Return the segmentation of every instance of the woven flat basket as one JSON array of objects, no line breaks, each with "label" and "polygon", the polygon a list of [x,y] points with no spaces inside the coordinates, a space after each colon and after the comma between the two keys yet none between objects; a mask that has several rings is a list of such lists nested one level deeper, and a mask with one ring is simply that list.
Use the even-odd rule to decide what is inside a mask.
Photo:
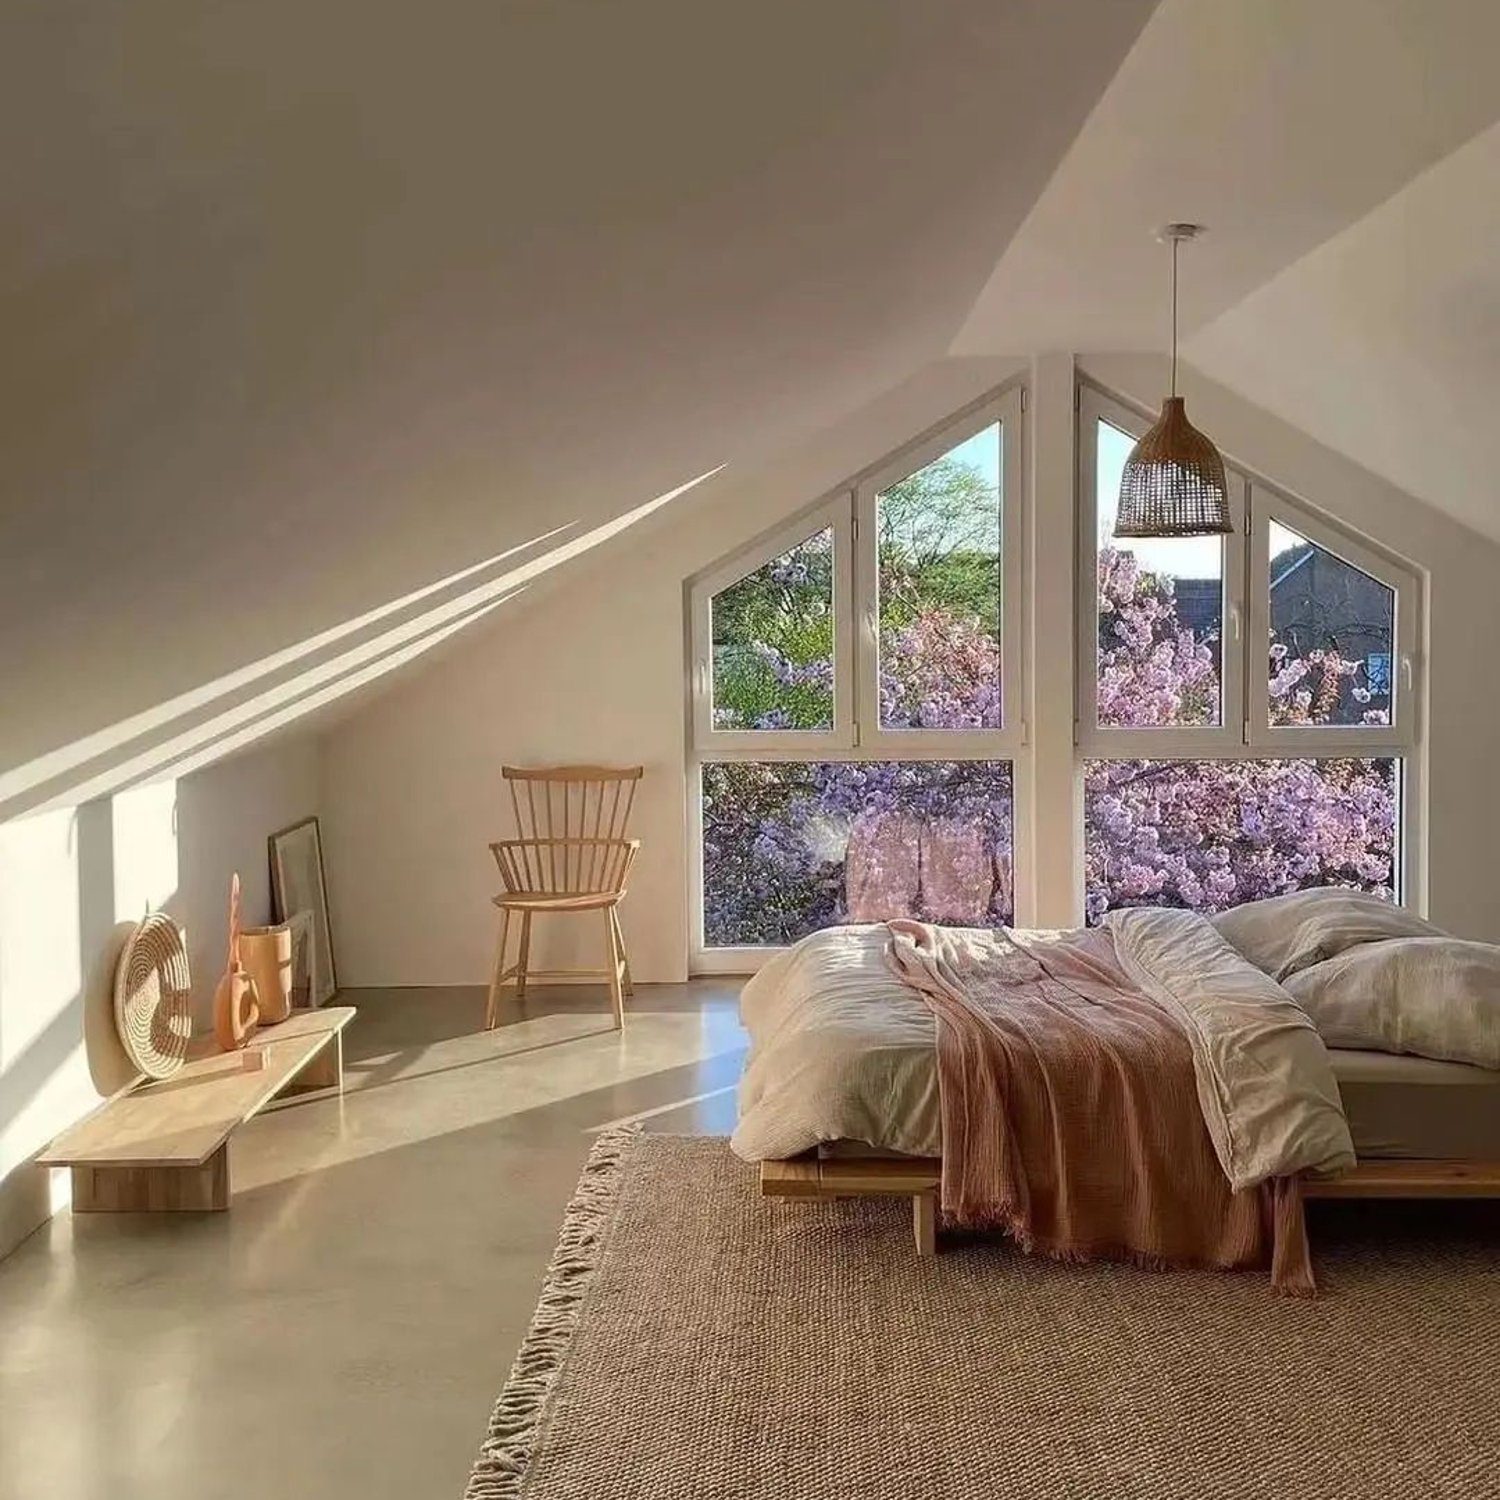
[{"label": "woven flat basket", "polygon": [[166,914],[155,911],[138,924],[122,949],[115,974],[114,999],[115,1022],[121,1041],[135,1066],[150,1078],[162,1079],[176,1072],[185,1063],[191,1030],[190,980],[187,956],[180,930]]}]

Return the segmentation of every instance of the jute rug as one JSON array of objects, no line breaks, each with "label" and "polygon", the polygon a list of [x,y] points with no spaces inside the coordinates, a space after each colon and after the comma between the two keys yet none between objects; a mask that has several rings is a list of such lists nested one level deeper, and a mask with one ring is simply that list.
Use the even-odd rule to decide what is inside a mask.
[{"label": "jute rug", "polygon": [[571,1206],[531,1331],[500,1401],[468,1491],[471,1500],[905,1500],[1130,1500],[1239,1500],[1403,1500],[1500,1496],[1500,1254],[1484,1216],[1444,1214],[1392,1228],[1375,1213],[1339,1218],[1314,1237],[1322,1294],[1311,1302],[1275,1297],[1264,1277],[1066,1265],[1025,1257],[1001,1242],[966,1242],[924,1262],[912,1255],[907,1202],[796,1203],[759,1198],[754,1174],[718,1140],[613,1133],[600,1139]]}]

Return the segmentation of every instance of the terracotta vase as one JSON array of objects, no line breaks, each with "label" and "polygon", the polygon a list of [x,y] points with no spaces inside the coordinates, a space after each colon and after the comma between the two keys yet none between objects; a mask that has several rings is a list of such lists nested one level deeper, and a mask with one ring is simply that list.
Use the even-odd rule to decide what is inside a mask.
[{"label": "terracotta vase", "polygon": [[214,1028],[216,1039],[224,1052],[242,1049],[254,1033],[259,1016],[254,978],[245,970],[241,960],[240,887],[239,875],[232,876],[229,931],[229,948],[226,969],[217,986],[214,1001]]},{"label": "terracotta vase", "polygon": [[226,972],[219,981],[214,1000],[214,1028],[216,1040],[223,1051],[234,1051],[244,1048],[256,1030],[259,1015],[254,980],[241,968],[236,967]]},{"label": "terracotta vase", "polygon": [[260,1025],[271,1025],[286,1020],[292,1008],[292,942],[290,926],[282,924],[268,927],[242,929],[240,935],[240,956],[244,971],[253,981]]}]

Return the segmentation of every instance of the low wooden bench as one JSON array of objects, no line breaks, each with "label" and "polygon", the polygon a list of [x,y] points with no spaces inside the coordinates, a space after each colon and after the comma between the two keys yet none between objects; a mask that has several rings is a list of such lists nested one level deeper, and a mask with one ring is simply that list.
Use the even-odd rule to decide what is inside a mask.
[{"label": "low wooden bench", "polygon": [[242,1052],[222,1053],[211,1035],[194,1039],[185,1065],[168,1079],[142,1084],[109,1100],[57,1138],[35,1159],[40,1166],[71,1168],[73,1212],[226,1210],[230,1202],[229,1140],[233,1132],[279,1094],[343,1087],[342,1032],[357,1012],[350,1006],[295,1011],[286,1021],[258,1032]]}]

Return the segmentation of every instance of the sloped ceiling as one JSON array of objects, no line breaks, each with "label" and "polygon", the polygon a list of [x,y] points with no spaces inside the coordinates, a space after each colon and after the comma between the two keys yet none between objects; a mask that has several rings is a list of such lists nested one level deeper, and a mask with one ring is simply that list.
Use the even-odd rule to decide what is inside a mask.
[{"label": "sloped ceiling", "polygon": [[1009,243],[954,343],[955,353],[989,353],[1048,348],[1103,351],[1162,348],[1166,338],[1169,259],[1155,234],[1174,219],[1206,223],[1210,232],[1183,254],[1181,306],[1184,330],[1199,328],[1370,211],[1499,118],[1500,7],[1491,0],[1162,0],[1022,228]]},{"label": "sloped ceiling", "polygon": [[939,355],[1162,347],[1167,263],[1151,232],[1174,217],[1210,225],[1184,264],[1185,354],[1212,376],[1470,524],[1500,536],[1500,511],[1482,453],[1495,374],[1499,6],[1492,0],[1161,0],[763,0],[742,6],[690,0],[445,0],[409,7],[354,0],[171,0],[149,6],[18,0],[0,18],[0,203],[0,816],[202,759],[397,667],[719,470],[751,465],[857,408]]},{"label": "sloped ceiling", "polygon": [[1154,231],[1173,219],[1205,223],[1209,234],[1182,253],[1183,356],[1207,374],[1464,523],[1500,538],[1500,495],[1493,481],[1489,414],[1500,386],[1500,139],[1494,127],[1500,119],[1500,7],[1491,0],[1163,0],[1021,229],[1004,251],[953,345],[957,352],[1162,349],[1166,344],[1169,260]]},{"label": "sloped ceiling", "polygon": [[817,0],[728,5],[669,0],[369,4],[367,0],[175,0],[148,6],[21,0],[0,22],[0,185],[8,231],[0,239],[0,636],[0,768],[15,796],[86,756],[107,762],[120,735],[151,736],[186,703],[294,661],[303,643],[516,550],[546,564],[549,537],[583,537],[720,465],[742,463],[848,411],[942,351],[1147,17],[1151,0]]},{"label": "sloped ceiling", "polygon": [[1380,207],[1292,266],[1198,333],[1188,347],[1193,361],[1221,381],[1478,531],[1500,540],[1500,493],[1496,415],[1500,397],[1500,127],[1496,125],[1421,175]]}]

